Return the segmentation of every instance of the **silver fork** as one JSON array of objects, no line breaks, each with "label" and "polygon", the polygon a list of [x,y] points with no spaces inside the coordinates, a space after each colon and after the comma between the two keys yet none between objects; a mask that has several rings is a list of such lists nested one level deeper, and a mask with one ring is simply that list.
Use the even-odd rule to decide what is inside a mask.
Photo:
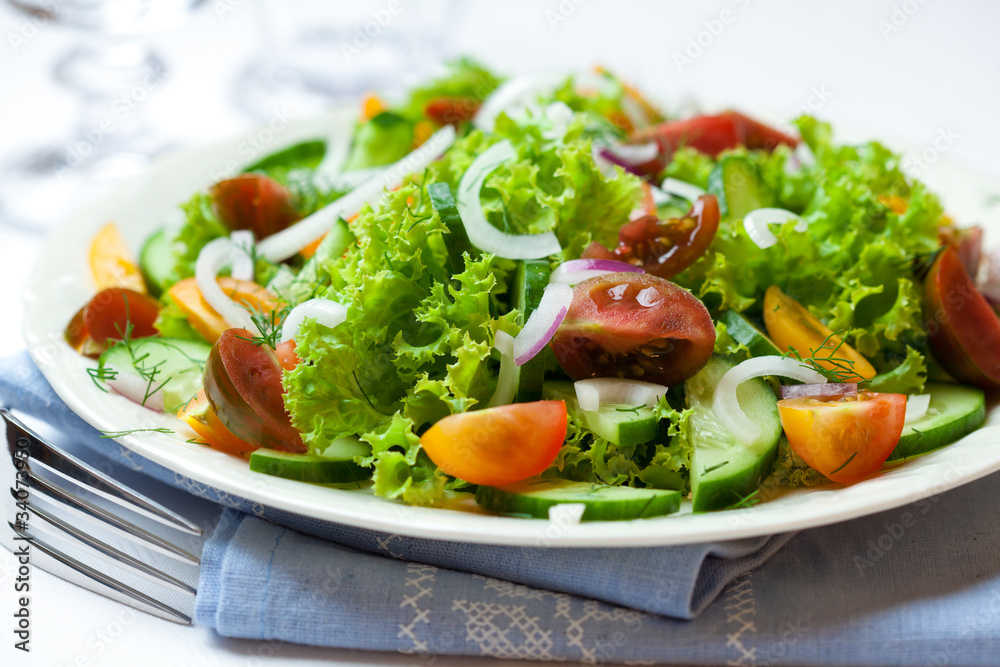
[{"label": "silver fork", "polygon": [[[9,528],[0,527],[3,545],[17,556],[26,556],[31,564],[82,587],[164,619],[183,624],[192,622],[186,613],[138,588],[171,591],[167,598],[181,600],[185,608],[192,604],[197,589],[179,578],[148,562],[162,555],[186,568],[197,568],[200,559],[188,549],[141,526],[126,517],[130,512],[149,521],[143,522],[191,536],[202,536],[202,529],[193,522],[119,482],[42,438],[6,409],[0,408],[6,447],[0,454],[0,484],[11,487],[9,493],[3,491],[5,514]],[[127,553],[108,542],[137,546]],[[91,564],[101,562],[111,566],[112,575]]]}]

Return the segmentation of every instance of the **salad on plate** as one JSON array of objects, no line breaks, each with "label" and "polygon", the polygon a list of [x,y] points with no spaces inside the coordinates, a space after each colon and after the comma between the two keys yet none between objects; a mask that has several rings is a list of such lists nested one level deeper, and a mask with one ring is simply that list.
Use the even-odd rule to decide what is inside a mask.
[{"label": "salad on plate", "polygon": [[985,420],[985,392],[1000,386],[1000,260],[982,250],[982,230],[951,221],[936,196],[901,170],[899,156],[877,142],[838,145],[828,125],[808,115],[779,130],[737,111],[675,117],[611,72],[506,79],[465,58],[441,77],[390,103],[372,95],[363,101],[351,138],[321,137],[281,149],[183,202],[183,221],[158,228],[135,258],[113,223],[104,226],[90,244],[89,264],[98,290],[65,327],[68,344],[97,361],[89,371],[97,385],[160,412],[173,412],[198,436],[191,441],[247,458],[252,472],[355,489],[410,504],[440,506],[462,496],[497,514],[540,518],[558,510],[586,520],[638,519],[674,513],[687,499],[696,513],[751,505],[776,488],[852,483],[964,437]]}]

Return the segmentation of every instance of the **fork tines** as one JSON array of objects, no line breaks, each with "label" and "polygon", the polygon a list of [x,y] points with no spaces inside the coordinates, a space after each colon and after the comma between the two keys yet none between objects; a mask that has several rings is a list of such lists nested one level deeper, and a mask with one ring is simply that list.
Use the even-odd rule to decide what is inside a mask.
[{"label": "fork tines", "polygon": [[93,557],[192,599],[196,591],[192,586],[97,537],[102,532],[191,566],[198,566],[198,557],[187,550],[75,492],[59,482],[65,481],[110,503],[165,527],[190,535],[202,535],[198,525],[124,485],[45,440],[5,409],[0,409],[8,449],[0,457],[0,473],[10,486],[10,493],[4,495],[9,530],[2,530],[4,546],[16,554],[32,547],[31,562],[56,575],[95,592],[168,620],[187,624],[192,620],[180,611],[66,553],[53,543],[66,544],[84,556]]}]

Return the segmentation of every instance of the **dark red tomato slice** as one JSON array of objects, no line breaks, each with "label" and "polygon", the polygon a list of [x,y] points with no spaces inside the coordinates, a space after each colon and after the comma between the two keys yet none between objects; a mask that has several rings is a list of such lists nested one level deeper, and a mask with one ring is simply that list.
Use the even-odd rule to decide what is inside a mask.
[{"label": "dark red tomato slice", "polygon": [[580,283],[574,288],[574,297],[566,317],[550,344],[561,367],[574,380],[596,377],[623,377],[673,386],[696,374],[712,356],[716,336],[711,317],[703,304],[686,290],[665,280],[649,274],[615,273],[596,277]]},{"label": "dark red tomato slice", "polygon": [[710,246],[718,229],[720,214],[717,198],[713,195],[702,195],[684,217],[664,221],[648,215],[626,223],[619,231],[619,245],[610,251],[595,242],[585,250],[582,257],[592,259],[614,259],[642,267],[646,272],[665,279],[673,277],[695,262]]},{"label": "dark red tomato slice", "polygon": [[1000,387],[1000,318],[976,287],[966,270],[957,251],[951,247],[945,247],[935,262],[925,280],[924,313],[930,338],[930,348],[936,360],[958,380],[985,388]]},{"label": "dark red tomato slice", "polygon": [[229,230],[251,230],[257,240],[263,239],[288,227],[300,219],[291,202],[291,196],[286,188],[267,176],[251,173],[218,182],[210,190],[213,209]]},{"label": "dark red tomato slice", "polygon": [[475,115],[481,105],[480,101],[474,98],[441,97],[432,100],[425,105],[424,114],[438,125],[457,125],[463,122],[470,121]]},{"label": "dark red tomato slice", "polygon": [[736,111],[728,111],[715,115],[705,115],[678,121],[668,121],[639,131],[629,138],[634,143],[656,142],[660,148],[660,156],[649,163],[635,167],[640,174],[651,174],[660,172],[669,162],[674,151],[683,146],[688,146],[714,157],[724,150],[742,146],[753,149],[773,150],[778,145],[796,146],[799,140]]},{"label": "dark red tomato slice", "polygon": [[86,354],[98,354],[109,346],[111,341],[122,340],[127,329],[131,338],[140,338],[158,335],[154,324],[160,309],[159,304],[149,296],[130,289],[116,287],[100,291],[72,318],[65,331],[67,341],[76,349]]},{"label": "dark red tomato slice", "polygon": [[942,245],[949,245],[955,249],[967,272],[972,279],[976,278],[982,258],[982,245],[983,229],[978,226],[959,228],[952,226],[940,228],[939,239]]},{"label": "dark red tomato slice", "polygon": [[256,446],[296,452],[306,451],[299,432],[293,427],[283,402],[282,367],[272,349],[265,345],[254,345],[252,333],[244,329],[229,329],[222,334],[211,350],[204,370],[204,385],[207,398],[223,425],[235,436]]}]

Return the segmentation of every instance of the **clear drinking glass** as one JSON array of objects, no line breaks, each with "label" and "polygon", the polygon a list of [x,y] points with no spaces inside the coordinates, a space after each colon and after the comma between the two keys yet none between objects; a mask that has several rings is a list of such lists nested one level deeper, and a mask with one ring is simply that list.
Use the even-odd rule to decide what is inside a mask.
[{"label": "clear drinking glass", "polygon": [[5,206],[4,215],[11,223],[42,230],[59,219],[61,210],[96,181],[113,180],[134,172],[168,144],[148,126],[144,105],[166,78],[166,64],[146,43],[144,35],[180,25],[204,0],[7,0],[13,7],[46,22],[78,31],[77,43],[56,62],[52,75],[56,81],[76,93],[79,103],[77,126],[69,137],[14,157],[0,167],[0,202]]}]

